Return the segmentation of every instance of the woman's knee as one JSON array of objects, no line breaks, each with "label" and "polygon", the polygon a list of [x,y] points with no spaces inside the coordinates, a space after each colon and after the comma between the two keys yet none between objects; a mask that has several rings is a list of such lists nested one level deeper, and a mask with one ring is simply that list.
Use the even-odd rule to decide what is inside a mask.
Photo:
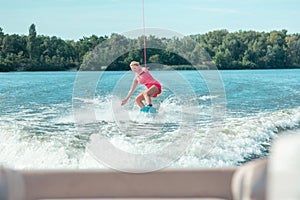
[{"label": "woman's knee", "polygon": [[135,101],[138,102],[142,101],[144,99],[143,94],[139,94],[141,95],[136,96]]},{"label": "woman's knee", "polygon": [[143,96],[145,97],[146,96],[150,96],[150,94],[149,90],[147,90],[143,92]]},{"label": "woman's knee", "polygon": [[144,97],[145,96],[149,96],[150,97],[157,93],[159,91],[157,87],[151,87],[151,88],[143,92]]}]

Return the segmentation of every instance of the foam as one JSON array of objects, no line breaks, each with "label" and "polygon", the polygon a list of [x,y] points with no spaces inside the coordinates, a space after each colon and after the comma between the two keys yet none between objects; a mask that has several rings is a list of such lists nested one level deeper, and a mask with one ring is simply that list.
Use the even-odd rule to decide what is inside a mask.
[{"label": "foam", "polygon": [[[89,104],[93,104],[96,108],[96,123],[81,124],[89,128],[94,125],[93,130],[97,130],[106,137],[109,141],[122,150],[132,153],[152,153],[161,149],[170,144],[178,137],[178,128],[184,128],[181,132],[191,132],[195,133],[191,143],[187,147],[179,159],[171,163],[168,167],[172,168],[193,167],[216,167],[235,166],[247,161],[254,157],[262,157],[267,155],[273,139],[292,130],[298,130],[300,126],[300,107],[265,113],[261,112],[254,116],[242,117],[227,117],[221,124],[220,131],[211,136],[208,131],[216,125],[207,116],[210,110],[209,106],[196,106],[190,109],[195,113],[182,113],[189,105],[181,105],[176,98],[170,97],[161,102],[158,111],[158,117],[152,118],[140,114],[135,107],[113,107],[112,98],[105,97],[92,100],[83,100]],[[84,147],[90,137],[89,133],[81,136],[76,130],[76,120],[71,112],[62,113],[55,117],[56,109],[50,108],[42,108],[40,113],[33,114],[32,110],[23,110],[18,117],[23,120],[14,122],[14,118],[0,117],[1,124],[0,129],[0,157],[3,164],[19,169],[86,168],[106,168],[104,163],[99,163]],[[117,122],[114,112],[123,109],[127,111],[128,118],[123,121]],[[184,117],[190,116],[195,118],[193,122],[198,126],[188,127],[193,121],[184,124]],[[83,108],[81,115],[88,115]],[[146,131],[152,127],[156,132]],[[135,129],[129,133],[123,130]],[[50,119],[42,117],[51,115]]]}]

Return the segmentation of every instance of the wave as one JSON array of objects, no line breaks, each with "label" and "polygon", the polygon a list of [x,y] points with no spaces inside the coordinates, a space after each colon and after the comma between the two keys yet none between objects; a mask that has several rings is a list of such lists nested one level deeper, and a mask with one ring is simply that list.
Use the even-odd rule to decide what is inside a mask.
[{"label": "wave", "polygon": [[200,151],[201,146],[206,146],[200,140],[196,140],[195,144],[192,145],[190,149],[178,162],[173,165],[175,167],[185,166],[194,167],[211,167],[234,166],[242,164],[256,158],[268,156],[271,145],[273,140],[285,134],[300,134],[300,107],[292,109],[288,109],[274,112],[265,113],[261,113],[255,116],[240,118],[226,118],[219,130],[221,130],[214,137],[215,142],[209,148],[206,152]]},{"label": "wave", "polygon": [[[82,99],[78,100],[95,106],[96,122],[81,125],[91,132],[84,134],[78,133],[76,126],[76,121],[72,112],[64,113],[56,117],[52,116],[55,111],[51,112],[45,108],[41,115],[52,113],[51,118],[43,122],[36,119],[27,111],[27,117],[19,121],[14,122],[13,118],[9,118],[5,116],[0,117],[0,159],[2,163],[12,168],[23,169],[66,168],[70,169],[83,168],[107,168],[102,164],[98,163],[85,147],[95,130],[102,134],[113,144],[124,151],[135,153],[152,153],[173,142],[179,129],[183,132],[191,134],[192,139],[178,159],[169,164],[169,168],[198,167],[215,167],[236,166],[255,158],[267,156],[273,140],[284,134],[300,134],[300,107],[272,112],[261,112],[254,116],[242,117],[227,117],[221,122],[214,122],[209,119],[209,106],[200,106],[190,107],[191,112],[183,112],[189,105],[182,105],[179,100],[174,97],[170,97],[161,102],[155,102],[154,106],[159,104],[157,116],[151,118],[140,114],[133,101],[124,107],[113,103],[121,100],[105,97],[105,99],[98,98],[94,100]],[[126,116],[117,116],[113,113],[121,113],[126,110]],[[84,108],[80,111],[83,116],[89,114]],[[42,121],[48,118],[43,116]],[[185,120],[190,120],[186,125]]]}]

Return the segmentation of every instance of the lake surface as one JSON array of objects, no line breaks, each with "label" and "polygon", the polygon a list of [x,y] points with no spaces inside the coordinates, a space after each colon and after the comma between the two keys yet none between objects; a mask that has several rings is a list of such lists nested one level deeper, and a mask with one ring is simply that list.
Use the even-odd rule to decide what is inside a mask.
[{"label": "lake surface", "polygon": [[[300,70],[296,69],[286,70],[220,71],[212,77],[205,74],[211,72],[187,71],[152,71],[153,76],[162,83],[163,91],[152,103],[158,110],[157,115],[141,114],[134,100],[135,95],[144,90],[144,86],[139,85],[131,98],[125,106],[121,107],[120,102],[126,95],[131,85],[133,76],[133,72],[28,72],[0,73],[0,163],[16,169],[91,168],[107,168],[106,164],[100,162],[96,155],[109,153],[100,150],[94,155],[87,147],[97,148],[97,140],[92,139],[100,136],[122,151],[137,155],[145,155],[154,153],[169,145],[177,145],[176,140],[181,137],[189,138],[183,146],[179,145],[177,149],[182,148],[181,154],[176,155],[166,167],[175,168],[218,167],[237,166],[256,158],[268,156],[274,139],[286,134],[300,134]],[[214,87],[213,83],[220,84]],[[209,81],[204,78],[211,77]]]}]

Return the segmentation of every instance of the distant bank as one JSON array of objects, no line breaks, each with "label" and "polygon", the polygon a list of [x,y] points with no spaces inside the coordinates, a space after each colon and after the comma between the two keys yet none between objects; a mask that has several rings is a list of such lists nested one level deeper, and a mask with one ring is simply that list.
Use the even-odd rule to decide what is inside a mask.
[{"label": "distant bank", "polygon": [[[236,69],[277,69],[300,68],[300,34],[288,34],[287,30],[274,31],[268,32],[246,31],[240,31],[231,33],[226,30],[218,30],[207,33],[192,35],[181,38],[159,38],[155,36],[147,36],[147,43],[158,48],[147,48],[147,63],[161,63],[162,69],[190,70],[195,69],[195,64],[201,66],[200,69],[210,69],[210,66],[216,66],[219,70]],[[35,25],[33,23],[29,28],[29,35],[5,34],[0,27],[0,72],[19,71],[66,71],[70,70],[75,71],[79,69],[84,70],[102,70],[104,65],[106,70],[116,71],[123,70],[129,70],[129,63],[134,60],[144,63],[143,37],[133,39],[117,34],[111,34],[111,36],[99,36],[93,35],[89,37],[84,37],[78,41],[68,40],[64,40],[55,36],[46,36],[37,34]],[[116,58],[110,61],[109,58]]]}]

